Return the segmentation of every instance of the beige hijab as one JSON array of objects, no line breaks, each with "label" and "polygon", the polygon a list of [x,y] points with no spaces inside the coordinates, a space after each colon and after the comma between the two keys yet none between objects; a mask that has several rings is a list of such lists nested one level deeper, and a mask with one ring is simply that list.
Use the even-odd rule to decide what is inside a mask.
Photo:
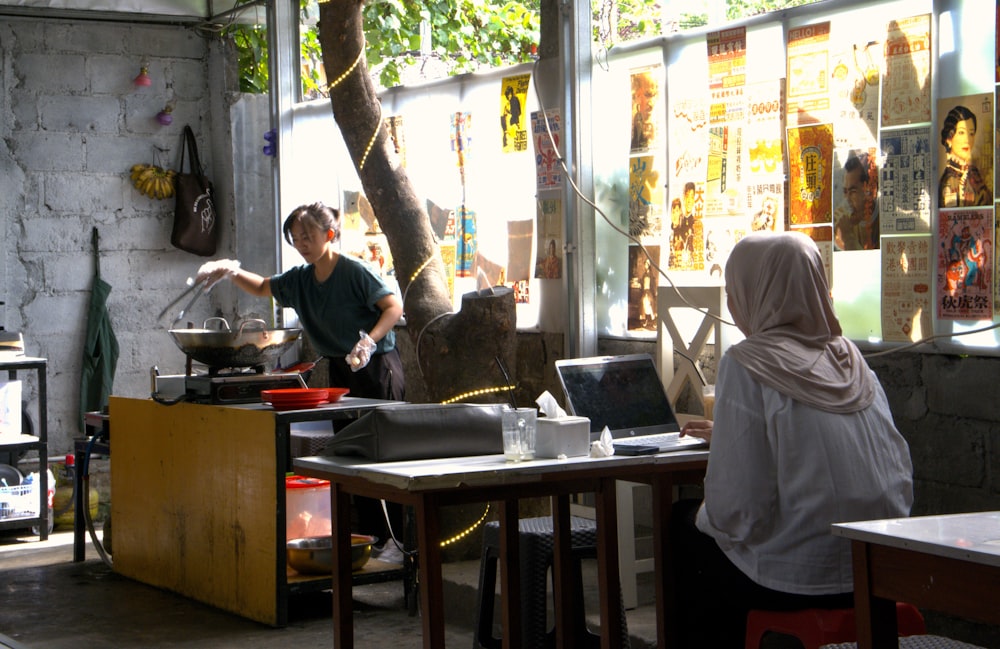
[{"label": "beige hijab", "polygon": [[875,395],[875,382],[860,351],[849,339],[845,338],[833,308],[822,260],[816,244],[803,233],[753,233],[736,244],[726,264],[725,275],[730,310],[736,324],[747,338],[728,351],[756,380],[796,400],[827,412],[856,412],[871,404]]}]

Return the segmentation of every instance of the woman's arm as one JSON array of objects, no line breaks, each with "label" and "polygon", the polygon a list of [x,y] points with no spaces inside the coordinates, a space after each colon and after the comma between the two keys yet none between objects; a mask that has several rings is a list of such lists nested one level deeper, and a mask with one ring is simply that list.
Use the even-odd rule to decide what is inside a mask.
[{"label": "woman's arm", "polygon": [[403,311],[402,304],[394,293],[382,298],[376,302],[376,306],[382,311],[377,321],[368,334],[375,342],[381,340],[396,324],[401,318]]}]

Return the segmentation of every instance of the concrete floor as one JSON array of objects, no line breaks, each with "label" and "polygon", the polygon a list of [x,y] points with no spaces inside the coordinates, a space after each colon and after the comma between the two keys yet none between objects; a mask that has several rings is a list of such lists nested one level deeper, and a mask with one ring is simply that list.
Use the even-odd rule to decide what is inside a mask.
[{"label": "concrete floor", "polygon": [[[280,647],[332,647],[331,601],[327,592],[303,596],[291,603],[290,625],[278,630],[118,575],[99,558],[89,542],[86,562],[72,563],[72,532],[57,530],[45,543],[34,537],[0,532],[0,649],[7,646],[17,649],[144,649],[154,647],[177,647],[258,649]],[[384,647],[402,649],[422,647],[420,618],[406,612],[401,582],[354,587],[355,645],[362,649]],[[479,566],[478,560],[445,564],[447,647],[472,648]],[[655,613],[649,585],[640,585],[640,607],[626,612],[632,649],[655,648]],[[584,563],[588,617],[596,625],[596,582],[596,574]]]}]

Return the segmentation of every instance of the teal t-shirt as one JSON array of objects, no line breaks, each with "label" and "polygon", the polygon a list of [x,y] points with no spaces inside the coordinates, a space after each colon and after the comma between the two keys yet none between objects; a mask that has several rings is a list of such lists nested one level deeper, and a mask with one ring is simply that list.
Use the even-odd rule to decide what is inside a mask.
[{"label": "teal t-shirt", "polygon": [[[313,264],[306,264],[270,277],[271,292],[280,305],[296,310],[303,329],[318,352],[327,357],[343,357],[351,351],[359,340],[359,330],[370,332],[382,313],[375,303],[392,293],[375,271],[362,261],[351,256],[341,255],[330,277],[323,283],[316,281]],[[376,354],[392,350],[395,345],[395,333],[391,331],[377,343]]]}]

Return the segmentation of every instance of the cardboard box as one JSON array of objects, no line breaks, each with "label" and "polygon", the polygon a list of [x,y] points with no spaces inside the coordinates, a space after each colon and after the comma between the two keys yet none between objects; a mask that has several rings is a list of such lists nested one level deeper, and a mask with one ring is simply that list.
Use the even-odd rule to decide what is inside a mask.
[{"label": "cardboard box", "polygon": [[20,435],[22,431],[22,408],[21,404],[22,390],[22,382],[18,380],[0,380],[0,435]]},{"label": "cardboard box", "polygon": [[553,418],[542,417],[536,420],[536,445],[535,456],[541,458],[556,458],[561,456],[572,457],[589,455],[590,449],[590,421],[588,417],[572,416]]}]

